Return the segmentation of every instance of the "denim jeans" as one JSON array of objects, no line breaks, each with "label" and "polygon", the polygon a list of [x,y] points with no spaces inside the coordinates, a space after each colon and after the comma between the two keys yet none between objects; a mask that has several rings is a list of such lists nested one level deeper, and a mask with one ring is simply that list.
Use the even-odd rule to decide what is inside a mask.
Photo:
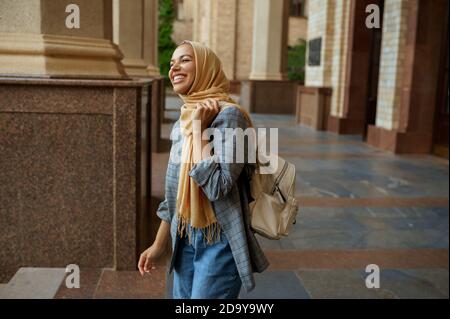
[{"label": "denim jeans", "polygon": [[221,238],[211,245],[207,245],[204,240],[202,231],[193,231],[192,236],[192,244],[190,245],[187,237],[179,238],[179,245],[174,263],[173,294],[173,299],[237,299],[242,285],[242,284],[231,250],[230,246],[223,232],[221,234]]}]

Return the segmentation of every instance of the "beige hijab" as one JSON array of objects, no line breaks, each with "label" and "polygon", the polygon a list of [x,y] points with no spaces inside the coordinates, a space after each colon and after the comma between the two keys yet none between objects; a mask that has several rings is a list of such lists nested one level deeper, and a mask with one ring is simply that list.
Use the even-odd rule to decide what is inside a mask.
[{"label": "beige hijab", "polygon": [[179,95],[185,104],[181,106],[180,123],[181,132],[185,135],[185,139],[182,149],[176,208],[178,221],[178,234],[183,237],[184,233],[186,232],[191,243],[191,234],[193,229],[201,229],[208,244],[214,243],[220,236],[221,229],[217,221],[211,203],[198,185],[189,175],[189,173],[193,165],[193,145],[192,122],[191,118],[199,102],[204,102],[208,99],[219,100],[220,110],[230,106],[238,107],[241,110],[248,121],[250,126],[253,126],[248,112],[241,107],[228,95],[229,83],[222,69],[221,62],[214,52],[199,42],[183,41],[179,45],[187,43],[191,45],[193,49],[196,66],[196,72],[193,84],[186,95]]}]

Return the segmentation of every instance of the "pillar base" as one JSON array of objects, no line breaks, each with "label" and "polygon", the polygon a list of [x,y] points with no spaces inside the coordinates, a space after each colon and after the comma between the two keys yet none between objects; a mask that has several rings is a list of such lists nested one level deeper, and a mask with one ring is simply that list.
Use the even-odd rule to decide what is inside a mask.
[{"label": "pillar base", "polygon": [[328,131],[338,134],[364,134],[364,128],[365,124],[363,120],[357,119],[345,118],[341,118],[336,116],[330,115],[328,118],[328,122],[327,127]]},{"label": "pillar base", "polygon": [[330,114],[332,89],[325,87],[314,87],[298,86],[296,100],[296,123],[308,126],[313,128],[316,130],[327,130],[329,113]]},{"label": "pillar base", "polygon": [[297,83],[289,80],[283,81],[259,80],[246,80],[241,82],[241,103],[249,112],[256,113],[279,114],[295,114],[295,104]]},{"label": "pillar base", "polygon": [[120,60],[124,57],[117,46],[109,40],[93,38],[40,34],[8,33],[0,33],[0,76],[25,76],[63,78],[91,78],[114,79],[124,79],[128,77]]},{"label": "pillar base", "polygon": [[6,219],[14,222],[2,224],[0,258],[0,281],[4,273],[13,272],[22,265],[32,266],[64,267],[70,263],[76,263],[81,267],[135,270],[140,252],[151,243],[148,232],[150,223],[157,222],[148,212],[151,190],[150,164],[147,133],[150,108],[147,99],[151,82],[147,80],[108,80],[20,78],[0,78],[0,162],[0,180],[9,187],[0,187],[0,202]]},{"label": "pillar base", "polygon": [[151,64],[149,65],[147,65],[147,72],[148,76],[153,77],[161,77],[161,76],[160,72],[159,67],[155,66]]},{"label": "pillar base", "polygon": [[432,135],[428,133],[418,132],[399,132],[395,130],[390,130],[372,125],[369,125],[368,129],[367,144],[382,149],[390,151],[397,154],[405,154],[409,153],[414,154],[429,154],[432,150]]}]

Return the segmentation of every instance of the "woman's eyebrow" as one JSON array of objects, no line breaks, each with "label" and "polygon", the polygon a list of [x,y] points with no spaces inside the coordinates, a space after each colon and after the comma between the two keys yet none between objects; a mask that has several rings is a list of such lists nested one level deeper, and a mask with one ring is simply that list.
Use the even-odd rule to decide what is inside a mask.
[{"label": "woman's eyebrow", "polygon": [[[184,57],[188,57],[192,58],[193,57],[188,54],[183,54],[185,55],[182,55],[178,58],[181,59]],[[176,59],[171,59],[170,62],[174,61]]]}]

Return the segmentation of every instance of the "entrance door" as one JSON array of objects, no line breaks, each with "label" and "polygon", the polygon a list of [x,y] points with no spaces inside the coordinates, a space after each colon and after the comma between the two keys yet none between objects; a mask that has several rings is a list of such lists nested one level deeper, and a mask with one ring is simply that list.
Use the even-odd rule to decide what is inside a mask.
[{"label": "entrance door", "polygon": [[433,152],[436,155],[448,158],[449,138],[449,85],[448,81],[449,63],[448,58],[449,60],[448,23],[448,15],[445,23],[446,27],[446,32],[444,32],[443,43],[444,43],[441,58],[441,64],[438,89],[438,93],[436,109],[436,113],[434,127]]},{"label": "entrance door", "polygon": [[[378,83],[379,72],[380,66],[381,46],[382,38],[382,26],[379,28],[374,28],[371,41],[372,41],[371,46],[369,68],[367,93],[366,106],[366,113],[364,129],[363,134],[363,139],[366,140],[369,125],[374,125],[376,120],[377,95]],[[380,20],[382,24],[383,18],[384,4],[384,0],[380,0],[378,1],[373,1],[380,7]]]}]

